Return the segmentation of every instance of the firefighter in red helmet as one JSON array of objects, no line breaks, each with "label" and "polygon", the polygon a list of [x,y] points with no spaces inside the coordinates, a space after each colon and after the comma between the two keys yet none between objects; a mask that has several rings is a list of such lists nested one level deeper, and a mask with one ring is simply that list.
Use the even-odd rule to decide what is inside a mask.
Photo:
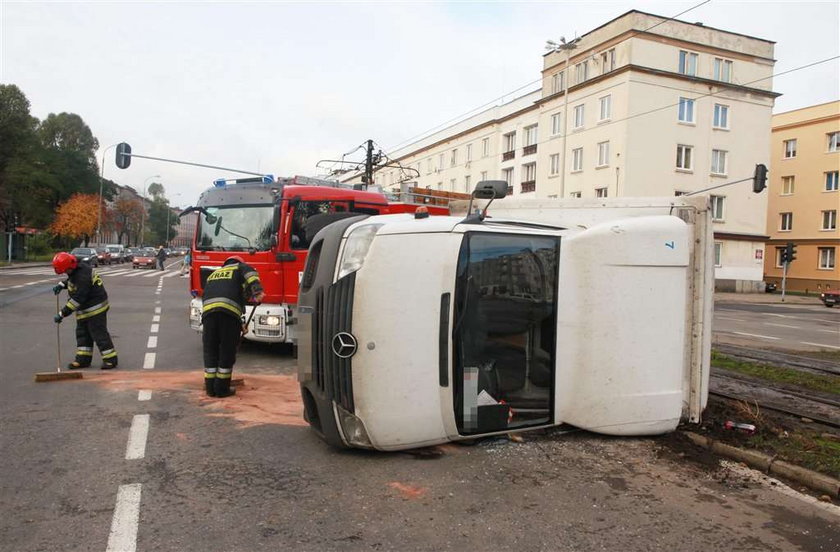
[{"label": "firefighter in red helmet", "polygon": [[54,256],[52,263],[56,274],[67,274],[67,279],[54,287],[53,292],[57,295],[64,289],[68,290],[69,298],[66,304],[54,318],[55,323],[59,323],[66,317],[75,313],[77,323],[76,328],[77,349],[74,361],[68,365],[69,369],[87,368],[91,365],[94,341],[99,349],[103,363],[101,369],[112,369],[117,367],[118,360],[116,351],[107,327],[108,296],[100,276],[86,263],[78,261],[75,256],[61,251]]},{"label": "firefighter in red helmet", "polygon": [[232,370],[235,362],[240,336],[248,329],[244,327],[245,304],[248,300],[258,303],[262,301],[264,294],[258,273],[238,256],[232,256],[225,261],[222,267],[215,270],[208,276],[204,289],[202,314],[204,371],[205,391],[208,396],[225,397],[235,394],[235,389],[231,389]]}]

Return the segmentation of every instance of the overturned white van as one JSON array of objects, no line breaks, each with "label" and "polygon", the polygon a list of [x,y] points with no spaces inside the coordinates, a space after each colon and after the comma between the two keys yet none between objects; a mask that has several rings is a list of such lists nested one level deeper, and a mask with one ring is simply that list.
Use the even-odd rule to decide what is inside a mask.
[{"label": "overturned white van", "polygon": [[485,435],[567,424],[600,433],[616,435],[648,435],[673,431],[681,421],[698,422],[707,399],[712,298],[712,239],[706,197],[598,200],[504,200],[493,203],[487,216],[428,217],[404,215],[362,217],[338,222],[322,230],[312,244],[300,287],[298,364],[306,421],[333,446],[399,450]]}]

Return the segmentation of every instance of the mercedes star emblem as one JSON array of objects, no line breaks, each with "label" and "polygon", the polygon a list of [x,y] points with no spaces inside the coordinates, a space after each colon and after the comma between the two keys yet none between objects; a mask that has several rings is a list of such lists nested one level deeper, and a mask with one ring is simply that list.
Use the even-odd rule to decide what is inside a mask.
[{"label": "mercedes star emblem", "polygon": [[332,350],[337,357],[344,359],[352,357],[355,353],[357,349],[357,342],[354,336],[347,332],[339,332],[332,338]]}]

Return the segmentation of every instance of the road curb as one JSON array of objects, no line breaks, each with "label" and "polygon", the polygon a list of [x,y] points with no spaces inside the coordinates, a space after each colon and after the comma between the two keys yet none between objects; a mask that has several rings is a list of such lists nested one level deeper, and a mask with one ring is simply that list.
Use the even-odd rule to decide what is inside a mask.
[{"label": "road curb", "polygon": [[755,469],[792,480],[815,491],[827,494],[835,498],[840,497],[840,481],[829,476],[798,466],[777,459],[761,452],[740,448],[722,443],[712,438],[704,436],[688,431],[681,432],[688,437],[693,443],[716,454],[741,462]]}]

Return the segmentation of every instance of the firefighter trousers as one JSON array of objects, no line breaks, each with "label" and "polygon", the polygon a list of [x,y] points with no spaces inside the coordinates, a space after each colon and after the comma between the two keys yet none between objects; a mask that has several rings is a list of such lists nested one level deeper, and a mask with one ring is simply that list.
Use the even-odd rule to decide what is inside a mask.
[{"label": "firefighter trousers", "polygon": [[88,366],[92,363],[93,347],[95,342],[101,354],[104,363],[117,365],[117,353],[107,327],[107,311],[91,317],[77,320],[76,331],[77,347],[75,361],[82,367]]},{"label": "firefighter trousers", "polygon": [[230,380],[236,357],[241,331],[241,319],[222,312],[210,312],[203,317],[203,354],[206,379],[225,379]]}]

